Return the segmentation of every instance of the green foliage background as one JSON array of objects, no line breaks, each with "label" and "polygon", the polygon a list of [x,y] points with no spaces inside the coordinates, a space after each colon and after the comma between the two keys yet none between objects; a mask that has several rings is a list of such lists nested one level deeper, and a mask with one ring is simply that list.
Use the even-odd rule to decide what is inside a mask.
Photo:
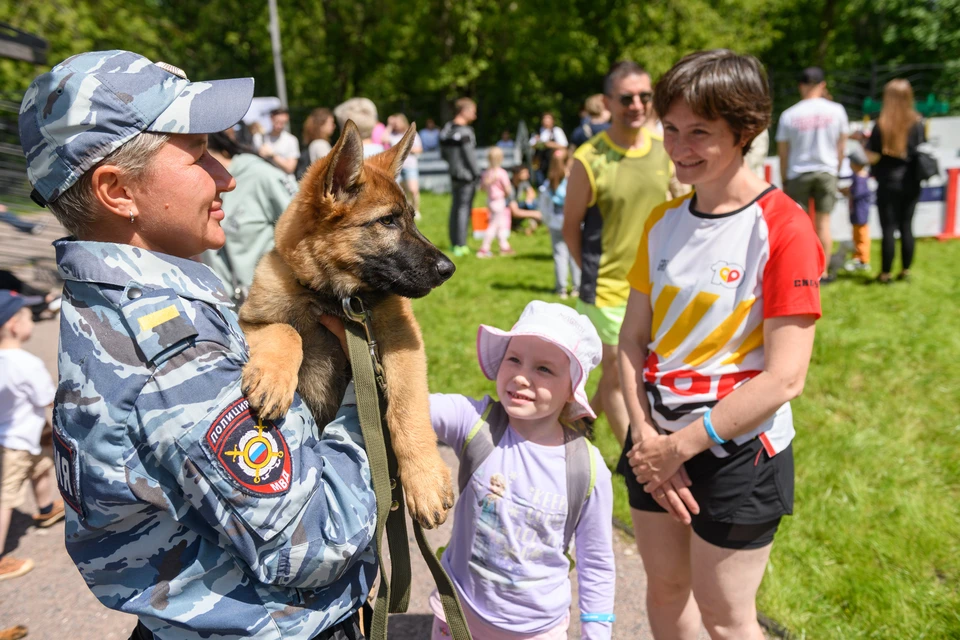
[{"label": "green foliage background", "polygon": [[[627,56],[646,66],[655,78],[686,53],[702,48],[726,47],[759,56],[768,67],[780,110],[796,99],[793,79],[799,67],[820,63],[837,79],[840,91],[853,104],[868,90],[874,65],[937,63],[945,67],[924,71],[913,79],[942,97],[953,98],[960,75],[960,0],[649,0],[559,0],[549,3],[515,0],[278,0],[289,100],[297,121],[315,106],[333,106],[351,95],[370,96],[384,113],[402,110],[417,119],[449,117],[450,101],[463,94],[477,98],[481,110],[477,127],[481,143],[491,143],[504,128],[513,131],[519,118],[532,123],[545,108],[554,110],[569,130],[585,97],[600,90],[600,79],[610,63]],[[84,50],[124,48],[183,67],[192,78],[254,75],[259,95],[276,95],[269,36],[267,0],[143,0],[0,0],[0,20],[49,40],[51,64]],[[0,61],[0,91],[15,93],[23,90],[38,70],[27,63]]]}]

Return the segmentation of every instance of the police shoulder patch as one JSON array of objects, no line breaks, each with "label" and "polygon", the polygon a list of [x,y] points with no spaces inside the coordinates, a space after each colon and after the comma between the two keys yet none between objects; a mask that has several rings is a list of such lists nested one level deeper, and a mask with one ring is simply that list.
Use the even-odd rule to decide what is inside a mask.
[{"label": "police shoulder patch", "polygon": [[275,496],[285,494],[290,486],[292,475],[291,457],[288,446],[280,430],[272,422],[259,420],[252,415],[247,399],[242,397],[232,403],[213,420],[205,436],[206,442],[224,471],[244,493],[256,496]]},{"label": "police shoulder patch", "polygon": [[61,433],[58,428],[53,429],[53,457],[58,488],[65,503],[75,511],[82,519],[85,515],[80,488],[79,462],[76,445],[66,436]]}]

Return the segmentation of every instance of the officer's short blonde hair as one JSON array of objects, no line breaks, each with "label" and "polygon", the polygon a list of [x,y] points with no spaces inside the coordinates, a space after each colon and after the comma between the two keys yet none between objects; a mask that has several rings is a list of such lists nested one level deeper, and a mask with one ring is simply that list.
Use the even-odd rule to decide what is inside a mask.
[{"label": "officer's short blonde hair", "polygon": [[129,140],[85,172],[81,177],[55,200],[47,205],[57,219],[71,235],[82,238],[88,233],[99,205],[94,195],[92,187],[92,177],[95,170],[103,165],[113,165],[135,181],[142,179],[150,162],[163,145],[169,140],[169,135],[156,133],[142,132]]}]

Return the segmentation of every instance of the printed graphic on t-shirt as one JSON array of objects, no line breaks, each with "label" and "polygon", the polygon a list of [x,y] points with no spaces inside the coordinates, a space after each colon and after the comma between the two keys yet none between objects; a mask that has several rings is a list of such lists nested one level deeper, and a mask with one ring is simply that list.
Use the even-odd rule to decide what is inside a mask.
[{"label": "printed graphic on t-shirt", "polygon": [[729,263],[725,261],[718,261],[711,266],[714,272],[713,283],[721,285],[731,289],[735,289],[740,286],[744,272],[744,267],[734,263]]},{"label": "printed graphic on t-shirt", "polygon": [[[484,579],[505,585],[518,586],[508,576],[524,575],[521,563],[537,562],[543,557],[545,548],[551,548],[562,544],[562,531],[566,520],[567,496],[546,492],[531,486],[527,496],[520,496],[511,491],[509,478],[500,472],[491,475],[487,483],[487,490],[479,501],[480,510],[470,563],[472,568],[482,574]],[[479,477],[484,476],[482,467],[478,472]],[[516,473],[509,473],[510,478],[516,478]]]}]

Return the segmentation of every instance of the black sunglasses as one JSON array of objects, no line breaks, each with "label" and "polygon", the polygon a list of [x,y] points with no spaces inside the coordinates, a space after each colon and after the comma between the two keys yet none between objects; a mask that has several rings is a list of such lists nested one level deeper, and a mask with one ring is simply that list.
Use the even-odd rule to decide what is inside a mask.
[{"label": "black sunglasses", "polygon": [[633,105],[635,98],[639,97],[641,104],[646,105],[652,101],[653,93],[651,92],[643,92],[635,94],[623,94],[619,95],[618,100],[623,107],[629,107]]}]

